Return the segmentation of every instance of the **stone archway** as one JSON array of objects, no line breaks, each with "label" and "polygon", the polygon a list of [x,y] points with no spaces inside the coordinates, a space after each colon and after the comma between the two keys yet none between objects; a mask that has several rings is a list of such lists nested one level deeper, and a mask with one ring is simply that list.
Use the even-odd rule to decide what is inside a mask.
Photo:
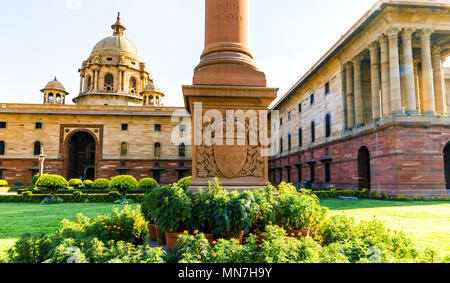
[{"label": "stone archway", "polygon": [[97,142],[94,136],[90,133],[86,131],[78,131],[67,137],[65,149],[65,165],[67,177],[68,179],[77,178],[95,180],[96,172],[97,150]]},{"label": "stone archway", "polygon": [[371,182],[370,161],[370,153],[367,147],[364,146],[360,148],[358,155],[358,171],[359,189],[371,189]]},{"label": "stone archway", "polygon": [[449,190],[450,190],[450,142],[445,146],[444,151],[444,166],[446,185],[446,189]]}]

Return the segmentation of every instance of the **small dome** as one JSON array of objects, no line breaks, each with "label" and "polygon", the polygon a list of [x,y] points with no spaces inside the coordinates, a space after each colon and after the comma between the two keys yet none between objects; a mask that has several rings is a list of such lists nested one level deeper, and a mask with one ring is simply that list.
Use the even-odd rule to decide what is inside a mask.
[{"label": "small dome", "polygon": [[150,83],[144,88],[143,92],[161,92],[158,86],[152,82]]},{"label": "small dome", "polygon": [[101,55],[121,55],[125,56],[126,55],[131,57],[139,61],[143,61],[136,46],[133,42],[127,39],[122,36],[110,36],[97,43],[92,52],[90,56]]},{"label": "small dome", "polygon": [[48,90],[54,90],[61,91],[67,93],[63,85],[58,81],[57,80],[56,76],[54,80],[49,82],[41,91]]}]

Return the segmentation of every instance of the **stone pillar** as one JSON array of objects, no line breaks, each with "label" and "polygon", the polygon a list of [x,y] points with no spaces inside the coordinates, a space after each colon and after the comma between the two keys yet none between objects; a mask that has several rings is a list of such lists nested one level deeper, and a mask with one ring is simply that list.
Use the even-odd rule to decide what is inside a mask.
[{"label": "stone pillar", "polygon": [[356,56],[356,57],[352,59],[354,72],[354,84],[355,118],[355,125],[356,127],[360,127],[364,125],[364,108],[362,96],[362,92],[361,71],[361,65],[362,57],[358,56]]},{"label": "stone pillar", "polygon": [[412,46],[412,41],[411,43],[412,35],[415,30],[413,29],[405,29],[402,33],[403,50],[404,72],[405,83],[406,93],[406,113],[410,115],[414,115],[418,114],[417,110],[416,97],[416,90],[414,72],[414,68]]},{"label": "stone pillar", "polygon": [[416,109],[418,114],[421,114],[421,108],[420,85],[420,78],[419,74],[418,63],[414,63],[414,76],[415,84],[416,102]]},{"label": "stone pillar", "polygon": [[347,63],[346,65],[345,63],[346,82],[346,86],[347,106],[348,128],[350,129],[354,128],[355,124],[354,93],[354,81],[351,63]]},{"label": "stone pillar", "polygon": [[444,115],[447,111],[447,106],[445,89],[444,70],[442,65],[441,50],[440,46],[434,46],[432,49],[432,57],[433,73],[434,87],[435,99],[436,109],[437,115]]},{"label": "stone pillar", "polygon": [[392,114],[391,109],[390,86],[390,78],[389,53],[388,40],[383,34],[380,38],[381,60],[381,79],[382,99],[382,103],[383,117],[388,117]]},{"label": "stone pillar", "polygon": [[426,29],[419,33],[421,38],[422,60],[422,92],[424,104],[424,115],[436,115],[435,100],[434,93],[434,89],[433,72],[431,54],[431,34],[434,32],[430,29]]},{"label": "stone pillar", "polygon": [[374,121],[381,118],[380,95],[380,89],[381,85],[380,76],[380,59],[379,46],[378,42],[374,42],[369,45],[370,52],[371,68],[371,86],[372,108],[372,115]]},{"label": "stone pillar", "polygon": [[93,86],[94,91],[97,91],[98,89],[98,72],[97,70],[93,70],[93,74],[94,88]]},{"label": "stone pillar", "polygon": [[81,75],[80,78],[80,94],[83,93],[83,85],[84,75]]},{"label": "stone pillar", "polygon": [[391,107],[391,111],[393,115],[403,115],[401,100],[401,93],[400,70],[399,59],[398,38],[399,28],[390,28],[387,33],[389,40],[389,55],[390,77],[390,85]]}]

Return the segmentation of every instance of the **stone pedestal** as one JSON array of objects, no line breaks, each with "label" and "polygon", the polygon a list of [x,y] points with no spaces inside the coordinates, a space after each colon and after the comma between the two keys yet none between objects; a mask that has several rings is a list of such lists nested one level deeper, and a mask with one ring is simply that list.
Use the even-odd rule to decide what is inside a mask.
[{"label": "stone pedestal", "polygon": [[192,188],[205,187],[211,179],[218,177],[225,187],[232,190],[236,189],[240,190],[260,188],[268,185],[268,156],[267,147],[268,125],[267,121],[269,105],[273,102],[277,95],[278,89],[267,88],[265,74],[257,69],[253,62],[253,58],[248,48],[248,5],[247,0],[206,0],[206,18],[205,47],[199,64],[194,71],[193,85],[183,87],[186,109],[192,114],[193,175]]}]

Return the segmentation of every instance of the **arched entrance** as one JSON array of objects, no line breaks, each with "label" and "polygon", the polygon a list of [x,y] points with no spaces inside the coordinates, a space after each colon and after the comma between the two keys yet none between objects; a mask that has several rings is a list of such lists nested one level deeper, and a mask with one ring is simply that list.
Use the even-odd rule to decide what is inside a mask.
[{"label": "arched entrance", "polygon": [[446,189],[449,190],[450,190],[450,142],[445,146],[444,151],[444,166],[446,185]]},{"label": "arched entrance", "polygon": [[370,153],[367,147],[363,146],[359,151],[358,156],[358,171],[359,189],[371,189],[371,183],[370,162]]},{"label": "arched entrance", "polygon": [[76,178],[80,178],[80,177],[84,180],[95,180],[96,150],[96,141],[92,135],[86,132],[78,132],[70,136],[67,144],[68,158],[66,162],[68,171],[68,179]]}]

